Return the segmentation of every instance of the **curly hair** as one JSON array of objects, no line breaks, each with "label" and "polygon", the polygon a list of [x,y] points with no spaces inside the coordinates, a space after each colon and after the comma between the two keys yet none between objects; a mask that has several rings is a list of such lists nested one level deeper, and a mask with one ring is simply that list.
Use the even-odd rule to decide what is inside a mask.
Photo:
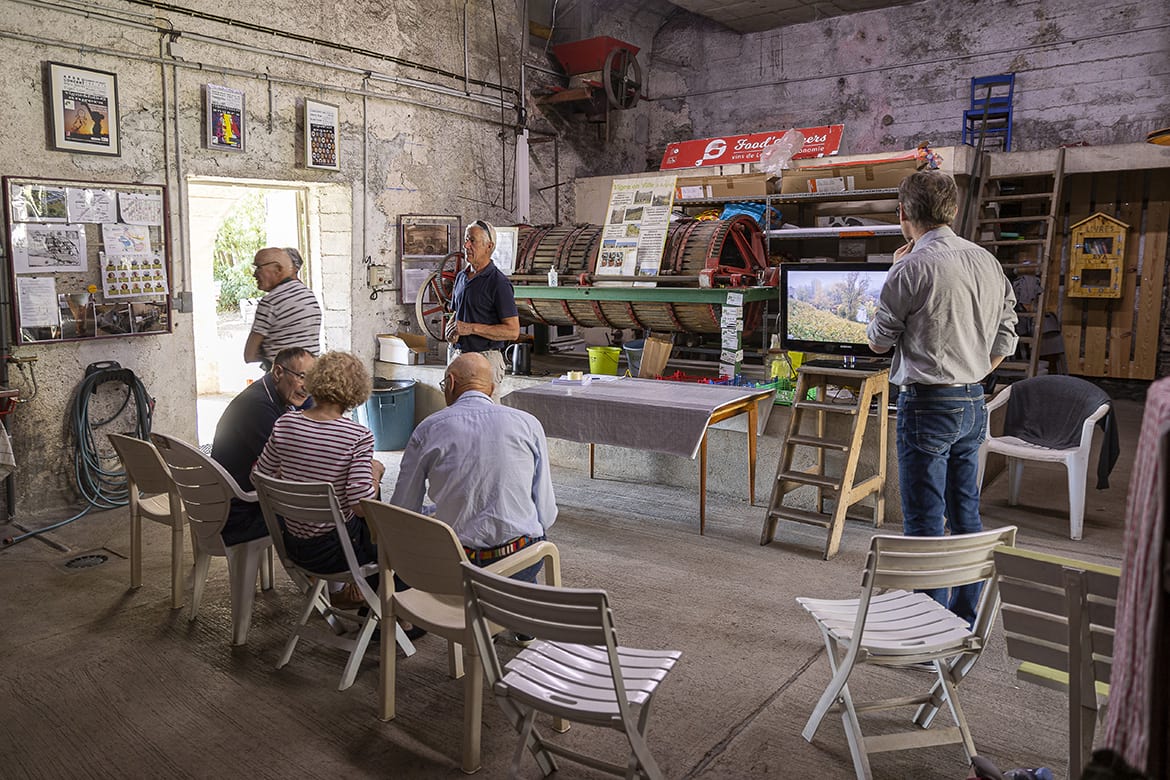
[{"label": "curly hair", "polygon": [[351,353],[338,351],[323,353],[308,371],[305,380],[306,391],[318,402],[339,404],[343,408],[347,410],[355,408],[369,398],[372,388],[371,376],[359,359]]}]

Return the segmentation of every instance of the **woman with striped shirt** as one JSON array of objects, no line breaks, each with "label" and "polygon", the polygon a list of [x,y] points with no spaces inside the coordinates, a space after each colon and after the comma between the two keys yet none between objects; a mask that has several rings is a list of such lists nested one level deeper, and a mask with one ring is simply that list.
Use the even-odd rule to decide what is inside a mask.
[{"label": "woman with striped shirt", "polygon": [[[305,377],[305,387],[315,403],[311,409],[287,413],[278,419],[255,467],[260,473],[286,480],[331,483],[345,517],[348,531],[359,565],[376,561],[376,549],[362,515],[360,499],[376,497],[385,466],[373,458],[374,444],[371,431],[346,417],[346,413],[367,399],[371,391],[371,378],[364,366],[354,355],[344,352],[330,352],[320,356]],[[348,568],[334,525],[290,520],[284,524],[284,540],[289,557],[296,563],[310,570],[325,573],[344,571]],[[345,600],[344,591],[331,598]],[[347,607],[335,601],[334,606]]]}]

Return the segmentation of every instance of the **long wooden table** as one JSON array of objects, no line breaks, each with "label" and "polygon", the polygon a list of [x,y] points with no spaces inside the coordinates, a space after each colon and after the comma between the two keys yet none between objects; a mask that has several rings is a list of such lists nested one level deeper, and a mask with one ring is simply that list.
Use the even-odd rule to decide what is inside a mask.
[{"label": "long wooden table", "polygon": [[500,399],[503,404],[529,412],[541,421],[547,436],[589,444],[589,476],[594,479],[595,445],[601,444],[653,451],[699,459],[700,473],[699,507],[700,533],[705,533],[707,457],[707,432],[710,425],[743,414],[747,414],[749,501],[754,504],[758,434],[766,424],[774,394],[774,390],[626,378],[593,381],[588,385],[559,384],[551,383],[514,391]]}]

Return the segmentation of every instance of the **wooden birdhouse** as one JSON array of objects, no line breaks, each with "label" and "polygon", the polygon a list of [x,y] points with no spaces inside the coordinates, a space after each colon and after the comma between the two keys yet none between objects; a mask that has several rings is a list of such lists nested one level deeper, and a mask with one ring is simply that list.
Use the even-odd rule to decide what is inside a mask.
[{"label": "wooden birdhouse", "polygon": [[1067,289],[1068,296],[1078,298],[1118,298],[1122,297],[1123,263],[1125,252],[1125,237],[1130,225],[1099,212],[1071,226],[1070,261]]}]

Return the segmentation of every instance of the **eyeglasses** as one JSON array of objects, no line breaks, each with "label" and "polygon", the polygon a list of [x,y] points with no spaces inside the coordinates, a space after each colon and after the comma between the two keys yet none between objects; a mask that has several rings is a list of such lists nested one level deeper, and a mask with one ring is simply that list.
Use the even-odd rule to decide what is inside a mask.
[{"label": "eyeglasses", "polygon": [[476,220],[468,225],[467,232],[465,232],[465,243],[470,242],[474,242],[469,229],[476,226],[482,230],[487,243],[494,243],[494,234],[490,225],[482,220]]},{"label": "eyeglasses", "polygon": [[253,269],[258,270],[270,265],[280,265],[280,261],[271,261],[263,263],[257,264],[253,264]]},{"label": "eyeglasses", "polygon": [[304,381],[306,377],[306,373],[304,372],[296,371],[288,367],[278,364],[277,364],[282,370],[282,372],[289,374],[297,378],[302,381]]},{"label": "eyeglasses", "polygon": [[441,392],[445,392],[449,387],[453,387],[453,382],[451,382],[449,377],[444,377],[439,383],[439,388]]}]

